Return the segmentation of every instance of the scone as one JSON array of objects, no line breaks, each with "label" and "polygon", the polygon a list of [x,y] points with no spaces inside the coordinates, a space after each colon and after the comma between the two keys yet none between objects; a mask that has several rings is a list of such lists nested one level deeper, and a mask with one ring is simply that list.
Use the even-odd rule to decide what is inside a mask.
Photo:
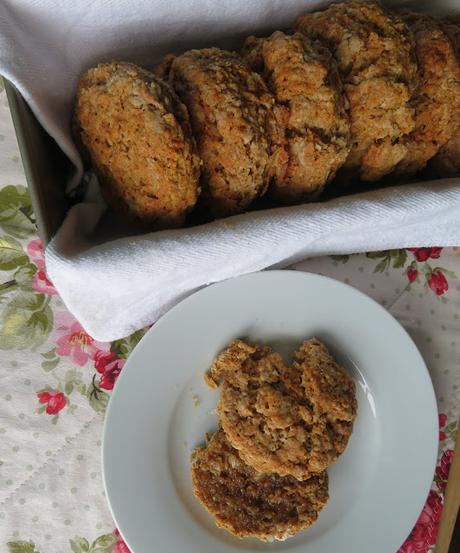
[{"label": "scone", "polygon": [[313,407],[316,421],[325,429],[332,447],[329,453],[330,462],[335,462],[345,449],[353,429],[353,423],[356,417],[357,407],[355,384],[353,380],[345,370],[335,361],[325,345],[315,338],[311,338],[303,343],[294,355],[294,359],[291,369],[290,381],[294,384],[293,391],[303,389]]},{"label": "scone", "polygon": [[192,474],[193,490],[196,496],[215,520],[217,526],[224,528],[238,537],[254,537],[268,542],[274,539],[282,540],[309,526],[316,521],[319,513],[328,500],[328,477],[326,471],[303,482],[289,476],[284,477],[274,474],[260,474],[243,462],[238,453],[229,443],[223,431],[219,430],[205,447],[197,449],[192,453]]},{"label": "scone", "polygon": [[270,187],[270,193],[276,199],[286,204],[315,199],[335,175],[338,169],[345,161],[349,152],[349,121],[345,110],[342,86],[335,61],[327,49],[318,43],[298,33],[292,35],[276,32],[268,38],[249,37],[245,43],[242,54],[252,69],[261,73],[275,98],[277,119],[282,132],[278,146],[280,150],[276,157],[275,176]]},{"label": "scone", "polygon": [[200,162],[192,135],[187,110],[170,87],[149,72],[132,64],[123,62],[114,62],[99,65],[87,71],[79,81],[74,114],[74,135],[89,159],[98,177],[103,195],[108,205],[115,211],[152,229],[176,227],[183,225],[187,213],[195,206],[199,193]]},{"label": "scone", "polygon": [[307,36],[322,41],[331,51],[336,59],[349,105],[349,110],[352,148],[347,160],[338,174],[338,180],[344,182],[352,180],[376,181],[391,172],[407,153],[406,141],[414,126],[414,113],[410,103],[411,93],[415,86],[416,68],[413,52],[411,35],[406,25],[396,16],[386,12],[377,3],[352,1],[330,5],[325,11],[308,13],[298,18],[295,28]]},{"label": "scone", "polygon": [[427,163],[452,137],[458,127],[460,106],[460,65],[451,42],[436,20],[425,14],[403,13],[402,16],[415,36],[415,50],[418,62],[418,85],[414,93],[413,104],[415,111],[415,127],[409,138],[407,152],[396,168],[395,175],[410,176],[425,168]]},{"label": "scone", "polygon": [[[435,177],[452,177],[460,175],[460,106],[453,115],[456,120],[455,129],[451,137],[441,148],[435,156],[430,162],[430,168]],[[440,21],[442,31],[449,37],[453,44],[458,61],[460,61],[460,17],[453,17]]]},{"label": "scone", "polygon": [[[231,445],[238,450],[242,460],[258,471],[276,473],[283,476],[291,475],[300,481],[321,472],[343,452],[344,437],[334,427],[330,427],[329,420],[316,406],[319,400],[312,396],[303,379],[298,377],[302,374],[302,367],[286,367],[281,357],[268,346],[258,345],[253,346],[237,339],[217,357],[206,377],[207,384],[215,388],[223,381],[217,412],[223,429]],[[332,360],[328,357],[334,377],[344,370],[332,364]],[[337,405],[329,406],[334,412],[339,409],[339,403],[353,400],[337,397]]]},{"label": "scone", "polygon": [[170,66],[169,79],[175,90],[189,110],[193,131],[203,163],[201,181],[203,193],[200,202],[204,212],[215,217],[232,215],[246,210],[254,200],[264,194],[271,178],[270,167],[272,152],[272,135],[275,123],[273,110],[274,101],[261,77],[255,73],[235,54],[214,48],[189,51],[173,60]]}]

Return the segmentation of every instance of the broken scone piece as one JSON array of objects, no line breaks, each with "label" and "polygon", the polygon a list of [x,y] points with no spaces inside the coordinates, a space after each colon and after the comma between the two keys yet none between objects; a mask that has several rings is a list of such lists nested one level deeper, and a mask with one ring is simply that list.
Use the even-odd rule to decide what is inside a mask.
[{"label": "broken scone piece", "polygon": [[314,337],[303,343],[294,355],[294,361],[291,367],[291,380],[294,384],[294,390],[302,388],[312,404],[316,423],[324,432],[323,440],[330,443],[331,447],[328,453],[329,459],[328,464],[336,461],[338,457],[345,449],[353,428],[353,424],[357,411],[357,405],[355,383],[349,375],[334,359],[324,344]]},{"label": "broken scone piece", "polygon": [[319,512],[328,501],[328,477],[326,471],[301,482],[290,476],[283,477],[272,473],[259,473],[242,461],[237,450],[232,447],[221,428],[211,439],[205,447],[196,449],[192,455],[192,477],[194,494],[215,519],[217,526],[224,528],[238,537],[253,537],[266,541],[275,539],[282,540],[308,527],[316,521]]},{"label": "broken scone piece", "polygon": [[295,361],[291,368],[285,365],[280,355],[265,345],[250,345],[240,340],[235,341],[217,357],[206,378],[207,383],[214,388],[223,381],[217,412],[223,429],[231,445],[238,450],[242,460],[260,472],[274,472],[282,476],[291,475],[301,481],[325,470],[330,463],[335,462],[346,446],[356,412],[353,381],[333,359],[325,347],[314,339],[304,343],[295,356]]}]

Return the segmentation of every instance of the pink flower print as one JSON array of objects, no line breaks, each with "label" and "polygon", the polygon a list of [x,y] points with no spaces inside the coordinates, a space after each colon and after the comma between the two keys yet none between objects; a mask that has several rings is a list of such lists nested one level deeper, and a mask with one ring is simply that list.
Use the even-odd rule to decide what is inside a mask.
[{"label": "pink flower print", "polygon": [[449,473],[453,459],[454,451],[449,449],[444,452],[440,462],[435,472],[438,478],[437,483],[438,488],[442,491],[444,491],[447,485]]},{"label": "pink flower print", "polygon": [[442,511],[442,502],[441,498],[435,491],[431,490],[423,510],[413,530],[403,545],[398,551],[398,553],[427,553],[430,547],[435,544],[439,528],[439,523]]},{"label": "pink flower print", "polygon": [[57,355],[62,356],[71,357],[72,361],[78,365],[82,366],[86,364],[89,359],[94,360],[98,351],[107,351],[109,348],[109,344],[96,341],[84,330],[80,323],[73,318],[68,312],[60,312],[56,314],[55,338],[56,350]]},{"label": "pink flower print", "polygon": [[443,429],[445,426],[447,421],[447,417],[445,414],[441,413],[439,415],[439,428],[440,426],[439,440],[442,441],[446,439],[446,435]]},{"label": "pink flower print", "polygon": [[40,240],[34,238],[27,246],[27,252],[32,263],[36,265],[37,269],[32,281],[32,286],[37,292],[49,295],[56,295],[57,292],[46,274],[44,255],[43,247]]},{"label": "pink flower print", "polygon": [[95,356],[95,368],[101,375],[99,383],[100,388],[108,390],[112,390],[117,379],[125,363],[125,359],[118,358],[116,354],[112,352],[106,352],[98,351]]},{"label": "pink flower print", "polygon": [[131,553],[130,549],[128,547],[121,536],[118,530],[119,529],[115,529],[113,533],[117,538],[117,542],[113,550],[113,553]]},{"label": "pink flower print", "polygon": [[433,292],[439,296],[443,295],[447,291],[449,287],[448,282],[443,272],[439,269],[435,269],[429,276],[427,280],[428,285]]},{"label": "pink flower print", "polygon": [[411,283],[415,281],[418,275],[418,270],[414,267],[409,267],[407,270],[406,274],[409,281]]},{"label": "pink flower print", "polygon": [[37,397],[40,404],[46,404],[46,413],[50,415],[55,415],[64,408],[67,403],[67,399],[63,393],[56,390],[50,390],[48,391],[37,392]]}]

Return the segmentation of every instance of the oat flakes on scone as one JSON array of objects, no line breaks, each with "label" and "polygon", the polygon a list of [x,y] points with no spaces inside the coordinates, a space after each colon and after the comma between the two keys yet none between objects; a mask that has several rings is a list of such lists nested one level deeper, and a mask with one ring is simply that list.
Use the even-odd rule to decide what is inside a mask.
[{"label": "oat flakes on scone", "polygon": [[326,469],[331,462],[335,461],[343,449],[343,435],[328,425],[328,419],[315,411],[315,398],[311,397],[303,381],[298,379],[298,371],[285,365],[280,355],[267,346],[261,345],[253,346],[237,339],[217,357],[206,377],[207,384],[216,388],[222,381],[222,388],[217,410],[221,425],[230,443],[238,450],[242,460],[260,472],[274,472],[282,476],[291,475],[300,480],[305,479]]},{"label": "oat flakes on scone", "polygon": [[205,211],[215,217],[231,215],[246,210],[255,200],[266,192],[271,176],[271,159],[273,152],[272,138],[276,125],[273,109],[274,100],[260,75],[251,71],[245,62],[236,54],[215,48],[191,50],[172,60],[169,71],[169,81],[189,111],[193,130],[203,162],[201,181],[203,191],[200,202]]},{"label": "oat flakes on scone", "polygon": [[[460,106],[458,106],[456,112],[453,113],[453,117],[456,118],[456,127],[451,137],[441,148],[434,158],[429,162],[435,177],[452,177],[460,175]],[[460,16],[443,19],[440,23],[442,31],[449,37],[453,45],[458,60],[460,63]]]},{"label": "oat flakes on scone", "polygon": [[316,521],[319,513],[328,500],[328,477],[326,471],[303,481],[299,481],[293,477],[267,473],[259,473],[242,461],[237,450],[230,445],[223,431],[219,430],[210,440],[206,446],[195,450],[192,454],[192,476],[193,490],[196,496],[206,509],[214,518],[217,526],[224,528],[239,538],[254,537],[264,541],[282,540],[308,527]]},{"label": "oat flakes on scone", "polygon": [[450,39],[443,31],[438,21],[426,14],[406,13],[400,14],[415,36],[415,48],[418,64],[418,85],[413,95],[412,104],[415,110],[415,127],[409,137],[407,152],[396,168],[395,175],[410,176],[425,168],[428,161],[451,139],[458,127],[460,106],[460,63],[456,55],[454,47]]},{"label": "oat flakes on scone", "polygon": [[248,37],[242,51],[243,56],[253,70],[259,72],[264,78],[276,101],[275,110],[281,131],[277,153],[274,157],[275,168],[270,190],[271,196],[284,203],[293,203],[315,199],[344,163],[350,150],[349,137],[349,121],[345,110],[342,84],[339,77],[336,63],[329,51],[318,42],[310,39],[299,33],[288,35],[278,31],[267,38]]},{"label": "oat flakes on scone", "polygon": [[199,193],[200,162],[185,106],[181,103],[171,87],[149,72],[130,63],[122,62],[102,63],[88,70],[79,81],[74,113],[73,127],[75,138],[90,161],[98,177],[103,195],[108,205],[115,211],[152,229],[182,226],[186,216],[196,203]]},{"label": "oat flakes on scone", "polygon": [[352,180],[377,181],[392,171],[404,157],[407,150],[406,143],[409,133],[414,129],[414,113],[409,101],[416,82],[416,64],[413,54],[413,40],[405,23],[396,15],[388,13],[378,3],[351,1],[330,5],[326,10],[306,14],[298,18],[294,29],[312,38],[320,40],[330,49],[338,63],[339,71],[348,101],[351,130],[351,152],[343,167],[338,173],[338,182],[348,182]]}]

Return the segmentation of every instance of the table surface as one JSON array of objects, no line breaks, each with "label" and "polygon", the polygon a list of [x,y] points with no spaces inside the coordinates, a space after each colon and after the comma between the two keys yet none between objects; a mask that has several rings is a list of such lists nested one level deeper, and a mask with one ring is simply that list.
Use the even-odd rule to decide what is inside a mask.
[{"label": "table surface", "polygon": [[[15,553],[91,553],[128,552],[111,519],[104,494],[101,475],[100,454],[104,413],[112,390],[130,352],[143,334],[142,330],[127,338],[108,344],[93,340],[67,310],[46,275],[42,248],[37,233],[5,94],[0,79],[0,549]],[[419,348],[429,368],[437,397],[440,425],[440,442],[437,468],[429,496],[415,528],[399,552],[420,553],[433,550],[438,533],[460,410],[460,247],[401,250],[309,259],[295,265],[294,269],[320,273],[343,281],[361,290],[385,306],[404,326]]]}]

